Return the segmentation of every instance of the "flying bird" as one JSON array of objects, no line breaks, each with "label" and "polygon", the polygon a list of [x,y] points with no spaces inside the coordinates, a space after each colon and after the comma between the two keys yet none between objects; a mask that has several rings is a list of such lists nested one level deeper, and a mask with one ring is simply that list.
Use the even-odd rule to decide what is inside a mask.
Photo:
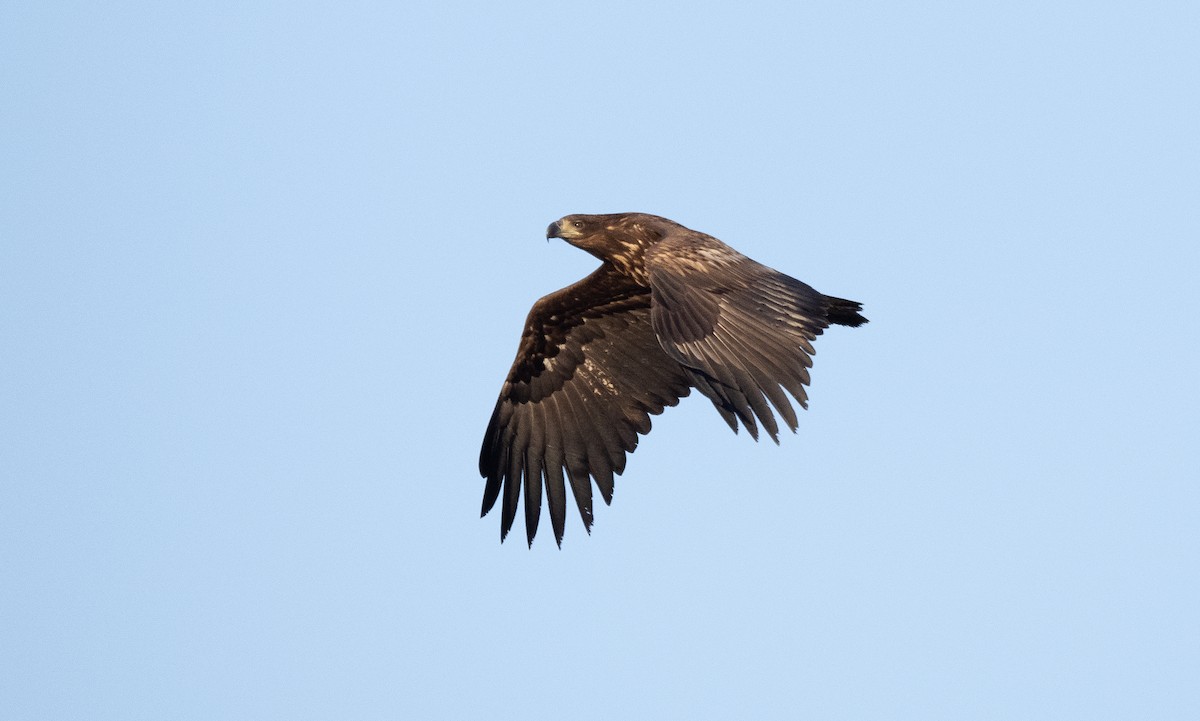
[{"label": "flying bird", "polygon": [[478,470],[486,480],[481,515],[486,515],[501,497],[501,541],[513,526],[523,487],[526,536],[531,547],[538,527],[544,490],[556,543],[561,547],[565,524],[568,481],[585,528],[591,533],[593,479],[606,504],[611,504],[614,482],[655,416],[697,388],[736,433],[741,422],[756,441],[761,427],[778,444],[779,426],[771,407],[795,433],[798,418],[784,390],[804,408],[814,339],[832,324],[856,327],[867,322],[859,302],[823,295],[804,283],[746,257],[719,240],[662,217],[639,213],[568,215],[547,227],[547,238],[560,238],[602,260],[601,266],[586,278],[536,301],[527,318],[514,364],[505,380],[482,443]]}]

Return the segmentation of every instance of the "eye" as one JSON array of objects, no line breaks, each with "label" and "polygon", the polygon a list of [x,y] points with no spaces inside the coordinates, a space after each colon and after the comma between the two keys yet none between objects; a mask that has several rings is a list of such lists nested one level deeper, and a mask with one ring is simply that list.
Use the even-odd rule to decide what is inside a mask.
[{"label": "eye", "polygon": [[577,229],[582,229],[585,225],[583,221],[579,220],[575,220],[577,221],[572,221],[572,225]]}]

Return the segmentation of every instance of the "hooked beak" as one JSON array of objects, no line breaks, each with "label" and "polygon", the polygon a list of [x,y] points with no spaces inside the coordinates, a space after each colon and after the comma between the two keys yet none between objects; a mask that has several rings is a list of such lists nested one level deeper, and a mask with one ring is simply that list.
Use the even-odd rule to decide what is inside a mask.
[{"label": "hooked beak", "polygon": [[547,241],[551,238],[560,238],[562,237],[560,233],[561,229],[561,221],[555,221],[548,226],[546,235]]}]

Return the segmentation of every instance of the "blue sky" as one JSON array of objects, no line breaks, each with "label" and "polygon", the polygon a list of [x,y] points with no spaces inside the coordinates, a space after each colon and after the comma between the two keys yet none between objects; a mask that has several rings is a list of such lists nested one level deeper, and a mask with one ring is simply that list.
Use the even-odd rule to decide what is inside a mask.
[{"label": "blue sky", "polygon": [[[0,8],[0,656],[0,703],[6,719],[785,718],[862,719],[1191,719],[1200,717],[1200,490],[1197,486],[1200,140],[1196,3],[730,4],[442,3],[419,7],[377,3],[8,3]],[[498,517],[479,518],[478,446],[530,304],[592,270],[591,256],[542,236],[547,223],[569,212],[653,211],[705,232],[828,293],[863,301],[870,326],[833,329],[818,341],[810,409],[778,447],[733,435],[698,394],[656,419],[590,536],[570,517],[562,551],[548,537],[499,545]]]}]

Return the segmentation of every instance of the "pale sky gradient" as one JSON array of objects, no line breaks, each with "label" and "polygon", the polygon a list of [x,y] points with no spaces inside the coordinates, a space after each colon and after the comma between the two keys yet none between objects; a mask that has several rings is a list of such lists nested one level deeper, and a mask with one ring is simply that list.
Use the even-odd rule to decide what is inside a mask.
[{"label": "pale sky gradient", "polygon": [[[1021,3],[223,3],[5,3],[0,8],[0,713],[6,721],[316,719],[1200,719],[1200,322],[1200,6],[1196,3]],[[501,546],[496,515],[479,520],[478,446],[530,304],[595,267],[585,252],[544,239],[545,224],[569,212],[652,211],[708,233],[826,293],[862,300],[869,326],[833,329],[818,341],[810,409],[779,447],[734,435],[697,393],[657,419],[588,537],[572,515],[561,552],[545,526],[531,551],[520,536]]]}]

